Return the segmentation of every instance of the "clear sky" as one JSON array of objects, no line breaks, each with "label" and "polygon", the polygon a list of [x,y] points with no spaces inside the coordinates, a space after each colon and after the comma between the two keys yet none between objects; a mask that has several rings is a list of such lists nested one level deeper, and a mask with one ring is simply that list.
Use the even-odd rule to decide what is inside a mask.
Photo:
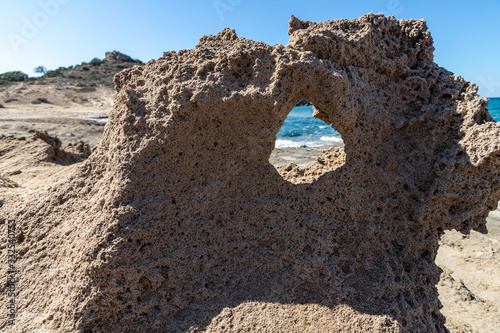
[{"label": "clear sky", "polygon": [[216,33],[226,27],[234,28],[239,36],[265,42],[269,44],[288,44],[288,22],[292,14],[302,19],[315,22],[343,18],[355,18],[369,12],[393,15],[398,19],[425,18],[435,41],[435,60],[438,64],[480,86],[480,94],[485,97],[500,97],[500,0],[465,1],[461,0],[328,0],[324,1],[308,0],[277,0],[141,0],[22,0],[16,1],[0,0],[0,73],[15,70],[21,70],[30,75],[35,75],[32,69],[41,64],[49,69],[78,64],[96,57],[102,59],[107,51],[116,50],[146,62],[161,56],[164,51],[193,48],[203,35]]}]

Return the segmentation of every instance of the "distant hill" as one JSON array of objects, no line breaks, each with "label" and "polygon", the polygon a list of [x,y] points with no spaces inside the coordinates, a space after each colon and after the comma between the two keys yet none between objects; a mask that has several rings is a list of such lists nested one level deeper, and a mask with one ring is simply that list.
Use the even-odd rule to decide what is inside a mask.
[{"label": "distant hill", "polygon": [[24,73],[16,71],[0,74],[0,103],[6,108],[23,109],[26,105],[43,104],[66,107],[71,106],[111,106],[113,102],[114,88],[113,78],[116,74],[124,69],[139,65],[145,65],[142,61],[133,59],[129,56],[116,51],[106,52],[104,60],[95,58],[88,62],[84,62],[78,65],[67,67],[60,67],[54,70],[46,71],[41,77],[30,77]]},{"label": "distant hill", "polygon": [[116,51],[106,53],[104,61],[94,57],[89,63],[84,62],[78,65],[67,67],[60,67],[55,70],[50,70],[40,77],[29,77],[27,74],[17,71],[0,74],[0,87],[4,87],[21,82],[29,84],[66,85],[73,85],[86,92],[95,91],[98,86],[114,87],[113,81],[114,75],[126,68],[144,64],[142,61],[133,59],[129,56]]}]

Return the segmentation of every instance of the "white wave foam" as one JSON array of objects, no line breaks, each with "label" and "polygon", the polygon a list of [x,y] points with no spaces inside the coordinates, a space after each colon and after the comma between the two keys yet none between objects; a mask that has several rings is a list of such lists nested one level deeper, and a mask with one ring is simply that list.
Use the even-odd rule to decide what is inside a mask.
[{"label": "white wave foam", "polygon": [[107,117],[103,118],[95,118],[91,117],[89,118],[84,118],[84,120],[88,120],[89,121],[98,123],[102,124],[106,124],[108,122],[108,118]]},{"label": "white wave foam", "polygon": [[319,139],[322,141],[334,142],[339,143],[343,143],[343,142],[342,138],[334,136],[323,136]]},{"label": "white wave foam", "polygon": [[276,139],[275,147],[276,149],[289,148],[298,148],[302,146],[307,145],[307,143],[302,141],[283,140],[278,139],[277,141]]},{"label": "white wave foam", "polygon": [[314,141],[310,140],[306,141],[299,141],[287,140],[277,139],[275,145],[275,149],[291,148],[310,147],[317,147],[330,144],[335,142],[336,143],[343,143],[342,138],[325,136],[320,138],[321,141]]}]

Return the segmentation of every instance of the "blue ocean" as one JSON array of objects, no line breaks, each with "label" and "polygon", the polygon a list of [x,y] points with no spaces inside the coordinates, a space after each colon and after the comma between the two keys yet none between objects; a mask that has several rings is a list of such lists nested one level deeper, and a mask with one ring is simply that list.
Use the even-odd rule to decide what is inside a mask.
[{"label": "blue ocean", "polygon": [[490,100],[488,108],[490,115],[498,122],[500,122],[500,98],[490,98]]},{"label": "blue ocean", "polygon": [[[300,147],[304,146],[311,147],[327,145],[334,143],[342,143],[341,135],[331,127],[320,120],[312,117],[313,111],[312,106],[306,106],[302,107],[296,107],[291,111],[277,135],[277,139],[275,147],[279,149],[281,148]],[[490,102],[488,108],[489,112],[494,119],[500,122],[500,98],[490,98]]]},{"label": "blue ocean", "polygon": [[311,147],[326,145],[343,142],[339,133],[337,132],[330,126],[318,119],[313,118],[313,110],[312,106],[303,106],[301,107],[296,107],[290,112],[278,134],[275,146],[276,149],[285,148],[295,148],[304,146]]}]

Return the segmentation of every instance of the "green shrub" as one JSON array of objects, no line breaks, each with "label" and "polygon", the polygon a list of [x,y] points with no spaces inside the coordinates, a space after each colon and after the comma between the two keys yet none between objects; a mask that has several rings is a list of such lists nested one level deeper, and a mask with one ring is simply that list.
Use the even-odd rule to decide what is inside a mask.
[{"label": "green shrub", "polygon": [[84,66],[80,68],[84,71],[88,71],[91,69],[89,67],[85,66]]},{"label": "green shrub", "polygon": [[97,84],[95,83],[86,84],[84,83],[79,83],[75,86],[80,87],[97,87]]},{"label": "green shrub", "polygon": [[4,108],[4,107],[0,102],[0,108]]},{"label": "green shrub", "polygon": [[10,103],[15,101],[19,101],[19,100],[15,98],[11,98],[4,101],[6,103]]},{"label": "green shrub", "polygon": [[35,100],[31,101],[31,104],[43,104],[41,103],[51,104],[50,101],[49,101],[45,98],[38,98]]},{"label": "green shrub", "polygon": [[26,81],[24,80],[28,79],[28,75],[22,72],[18,71],[11,71],[13,72],[8,72],[1,74],[0,75],[0,80],[2,81],[19,82]]},{"label": "green shrub", "polygon": [[105,86],[110,88],[114,88],[115,86],[116,85],[112,82],[103,82],[102,84]]},{"label": "green shrub", "polygon": [[103,62],[103,61],[97,58],[95,58],[91,60],[89,64],[93,66],[100,66]]},{"label": "green shrub", "polygon": [[85,78],[88,80],[99,80],[102,78],[97,75],[98,74],[93,73],[89,75]]},{"label": "green shrub", "polygon": [[45,75],[43,76],[46,77],[50,77],[48,78],[55,77],[60,77],[64,76],[62,72],[58,70],[55,70],[51,71],[47,71]]},{"label": "green shrub", "polygon": [[93,92],[97,90],[93,87],[84,87],[82,88],[73,90],[76,92],[80,93]]},{"label": "green shrub", "polygon": [[47,71],[43,77],[43,78],[48,77],[62,77],[64,76],[64,72],[66,72],[70,69],[64,67],[60,67],[55,70],[49,71]]}]

